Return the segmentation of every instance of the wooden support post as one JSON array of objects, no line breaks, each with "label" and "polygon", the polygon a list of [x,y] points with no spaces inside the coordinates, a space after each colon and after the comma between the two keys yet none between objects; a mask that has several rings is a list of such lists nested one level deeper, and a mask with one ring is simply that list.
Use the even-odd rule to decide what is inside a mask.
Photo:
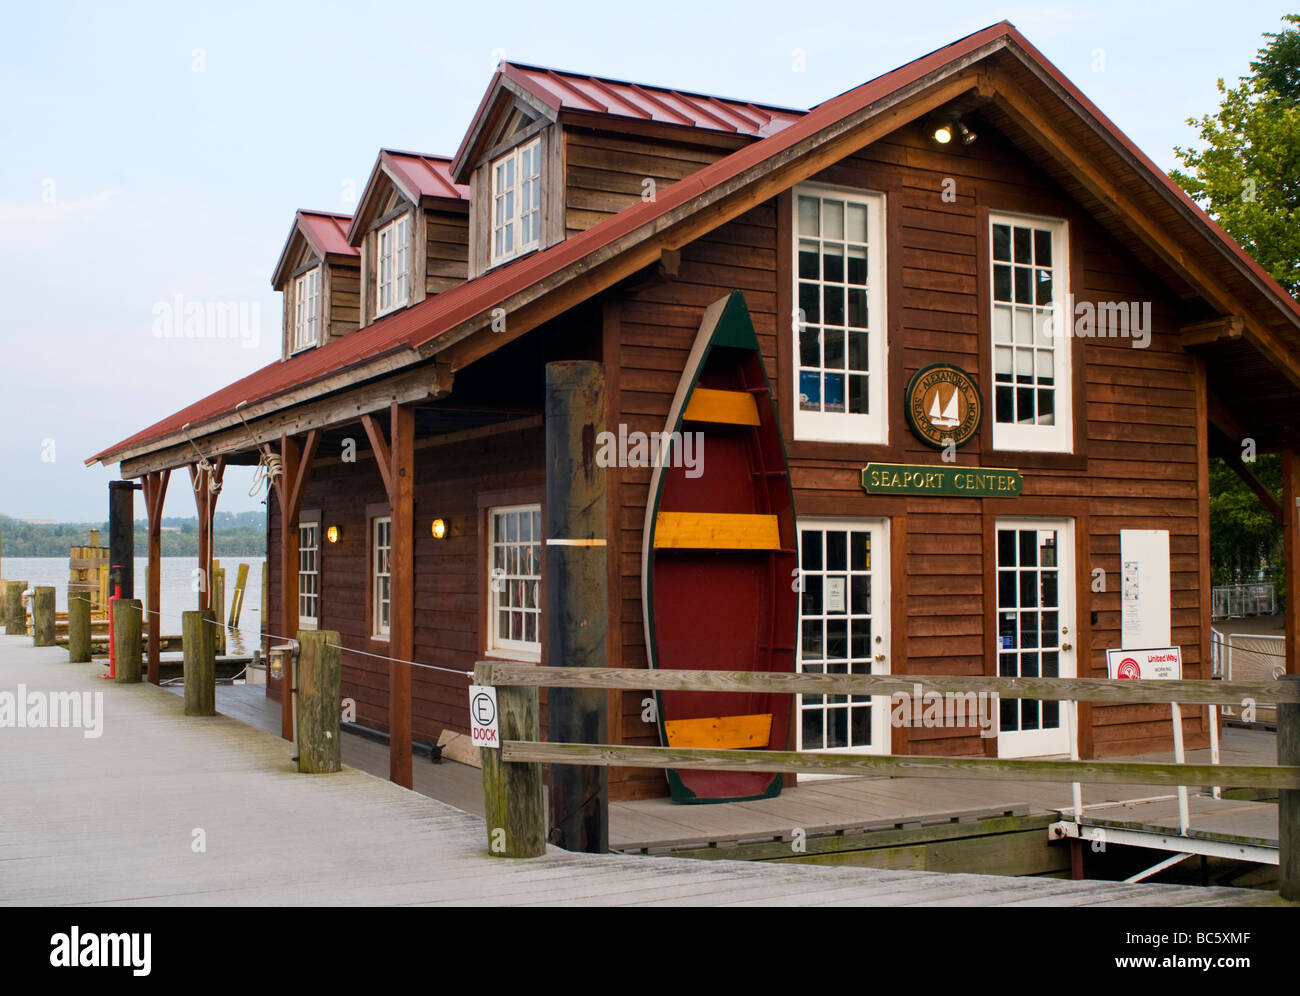
[{"label": "wooden support post", "polygon": [[1286,673],[1292,675],[1300,674],[1300,521],[1300,510],[1296,507],[1300,498],[1300,453],[1288,447],[1282,451],[1283,519],[1283,549],[1285,580],[1285,661]]},{"label": "wooden support post", "polygon": [[5,588],[4,619],[7,635],[26,635],[26,616],[22,601],[22,594],[29,584],[25,581],[8,581]]},{"label": "wooden support post", "polygon": [[35,647],[49,647],[55,645],[55,588],[42,586],[35,588],[32,604],[32,620],[33,642]]},{"label": "wooden support post", "polygon": [[214,558],[212,572],[212,590],[210,606],[214,614],[214,642],[217,655],[222,655],[226,653],[226,632],[221,624],[225,617],[225,569],[220,566],[220,562]]},{"label": "wooden support post", "polygon": [[[310,467],[320,440],[320,430],[311,430],[303,443],[290,436],[281,437],[281,474],[275,478],[275,488],[280,509],[280,634],[287,638],[299,631],[299,603],[297,585],[299,549],[298,520]],[[293,699],[294,679],[292,659],[286,658],[284,674],[280,682],[281,708],[281,735],[286,740],[294,740]],[[273,684],[268,672],[268,695]]]},{"label": "wooden support post", "polygon": [[187,716],[216,716],[215,697],[216,616],[211,609],[182,612],[183,662],[185,712]]},{"label": "wooden support post", "polygon": [[368,414],[362,418],[388,498],[391,513],[390,602],[389,667],[389,732],[390,780],[407,788],[412,788],[411,733],[411,664],[404,663],[413,659],[414,529],[413,501],[414,489],[414,408],[393,403],[390,407],[390,440],[386,440],[378,421]]},{"label": "wooden support post", "polygon": [[137,599],[117,598],[112,604],[113,642],[117,683],[139,683],[142,677],[142,603]]},{"label": "wooden support post", "polygon": [[300,631],[297,636],[300,646],[297,683],[298,693],[297,727],[299,756],[298,770],[303,773],[331,773],[341,770],[340,737],[341,685],[339,639],[338,631]]},{"label": "wooden support post", "polygon": [[[546,842],[545,808],[541,764],[533,762],[509,763],[502,762],[500,749],[481,748],[486,828],[489,854],[496,857],[537,857],[545,854]],[[497,691],[500,736],[502,740],[538,741],[540,736],[539,695],[536,687],[501,686]],[[489,684],[491,664],[478,663],[475,670],[477,684]]]},{"label": "wooden support post", "polygon": [[[1300,789],[1279,789],[1278,808],[1279,830],[1279,892],[1284,899],[1295,901],[1300,900]],[[1279,702],[1277,709],[1277,748],[1279,765],[1300,765],[1300,703]],[[1292,685],[1300,684],[1300,675],[1289,674],[1280,679]],[[1286,595],[1290,603],[1292,595],[1289,589]],[[1292,652],[1288,643],[1288,656],[1293,659]],[[1294,506],[1288,506],[1288,510],[1294,515]]]},{"label": "wooden support post", "polygon": [[134,495],[137,485],[132,481],[109,481],[110,497],[109,536],[110,551],[109,562],[115,592],[120,585],[121,598],[134,599]]},{"label": "wooden support post", "polygon": [[228,626],[233,629],[237,629],[240,621],[250,567],[248,563],[241,563],[238,567],[234,590],[231,601],[228,622]]},{"label": "wooden support post", "polygon": [[86,591],[73,591],[69,595],[68,630],[69,642],[68,646],[70,662],[89,662],[91,658],[90,593]]},{"label": "wooden support post", "polygon": [[[546,654],[548,664],[581,667],[605,667],[607,614],[605,529],[606,523],[605,474],[595,463],[595,440],[604,423],[604,381],[600,364],[591,361],[551,362],[545,370],[546,484],[544,543]],[[605,767],[555,766],[550,771],[550,842],[567,850],[594,853],[608,852],[608,771]],[[548,739],[553,742],[607,743],[607,695],[600,690],[554,688],[548,695]]]},{"label": "wooden support post", "polygon": [[146,475],[141,485],[145,497],[147,517],[147,554],[148,564],[146,576],[146,608],[148,612],[148,681],[156,685],[160,683],[161,625],[161,523],[163,507],[170,478],[170,469]]}]

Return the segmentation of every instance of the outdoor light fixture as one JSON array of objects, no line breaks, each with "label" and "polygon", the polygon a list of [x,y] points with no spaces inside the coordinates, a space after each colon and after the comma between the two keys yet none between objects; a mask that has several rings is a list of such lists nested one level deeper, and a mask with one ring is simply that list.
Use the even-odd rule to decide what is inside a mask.
[{"label": "outdoor light fixture", "polygon": [[270,647],[268,651],[268,676],[273,680],[280,680],[285,676],[286,662],[296,660],[298,656],[299,646],[297,640],[291,640],[284,644]]},{"label": "outdoor light fixture", "polygon": [[955,134],[959,135],[963,145],[969,145],[977,139],[978,135],[962,121],[960,115],[950,112],[935,128],[932,134],[934,141],[944,146],[951,142]]},{"label": "outdoor light fixture", "polygon": [[958,121],[958,127],[961,137],[962,144],[969,145],[975,141],[978,137],[976,133],[969,129],[965,123]]},{"label": "outdoor light fixture", "polygon": [[338,526],[329,526],[326,531],[326,537],[329,543],[336,544],[339,540],[341,533]]},{"label": "outdoor light fixture", "polygon": [[437,518],[432,521],[431,531],[434,538],[439,540],[444,538],[447,534],[447,524],[445,520],[441,518]]},{"label": "outdoor light fixture", "polygon": [[949,125],[944,124],[937,127],[933,134],[934,140],[940,144],[948,144],[952,138],[952,130]]}]

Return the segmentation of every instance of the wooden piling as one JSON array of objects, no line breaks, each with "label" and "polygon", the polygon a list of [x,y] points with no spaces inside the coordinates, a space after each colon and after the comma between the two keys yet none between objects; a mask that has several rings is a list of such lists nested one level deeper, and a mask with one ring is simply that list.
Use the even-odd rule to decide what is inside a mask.
[{"label": "wooden piling", "polygon": [[143,607],[141,601],[136,599],[118,598],[112,602],[113,644],[117,683],[139,683],[142,679],[143,663],[142,640],[142,619]]},{"label": "wooden piling", "polygon": [[[603,427],[605,406],[604,378],[600,364],[591,361],[551,362],[546,367],[545,404],[546,485],[544,547],[546,645],[549,664],[582,667],[606,666],[606,472],[595,463],[595,440]],[[550,841],[566,850],[593,853],[608,852],[608,771],[605,767],[557,766],[550,770]],[[548,695],[548,736],[552,742],[607,743],[607,695],[603,690],[555,688]]]},{"label": "wooden piling", "polygon": [[[489,855],[522,858],[543,856],[546,846],[546,823],[541,764],[506,762],[501,761],[501,749],[481,748],[486,827]],[[536,687],[503,686],[496,689],[501,740],[537,741],[540,737],[539,695]],[[487,684],[490,678],[491,663],[478,663],[476,667],[476,684]],[[562,766],[551,768],[553,776]]]},{"label": "wooden piling", "polygon": [[[220,623],[225,619],[225,570],[220,565],[220,561],[214,560],[212,571],[212,583],[211,600],[208,606],[214,611],[214,621]],[[226,653],[226,631],[219,625],[213,626],[216,653],[220,655]]]},{"label": "wooden piling", "polygon": [[91,597],[88,591],[69,592],[68,632],[69,642],[68,646],[70,662],[88,662],[91,658]]},{"label": "wooden piling", "polygon": [[55,645],[55,587],[41,586],[34,589],[32,608],[32,620],[33,642],[35,647],[49,647]]},{"label": "wooden piling", "polygon": [[185,712],[186,716],[212,716],[216,714],[215,703],[216,616],[212,609],[182,612],[183,662]]},{"label": "wooden piling", "polygon": [[340,748],[341,673],[340,669],[339,634],[335,631],[300,631],[297,638],[300,646],[297,675],[297,730],[299,757],[298,770],[304,773],[330,773],[341,769]]},{"label": "wooden piling", "polygon": [[[1279,892],[1284,899],[1300,902],[1300,789],[1284,789],[1279,789],[1278,808],[1279,830]],[[1277,706],[1277,748],[1279,765],[1300,765],[1300,702],[1279,702]],[[1288,683],[1300,683],[1300,675],[1288,674],[1279,679]],[[1288,590],[1288,600],[1293,596]]]},{"label": "wooden piling", "polygon": [[250,565],[242,562],[238,567],[234,590],[231,599],[228,626],[232,629],[238,628],[243,606],[250,569]]},{"label": "wooden piling", "polygon": [[7,635],[26,635],[26,616],[22,601],[22,594],[28,586],[26,581],[8,581],[5,586],[4,599],[4,620]]}]

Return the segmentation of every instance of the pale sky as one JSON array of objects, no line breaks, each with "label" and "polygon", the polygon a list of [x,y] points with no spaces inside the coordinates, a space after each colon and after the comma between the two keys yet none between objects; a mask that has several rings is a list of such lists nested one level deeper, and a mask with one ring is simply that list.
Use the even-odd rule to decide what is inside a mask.
[{"label": "pale sky", "polygon": [[[27,4],[5,10],[0,44],[0,515],[66,520],[107,518],[107,482],[118,470],[84,469],[83,459],[278,357],[280,306],[269,279],[297,207],[350,211],[381,146],[438,154],[453,154],[500,58],[782,105],[808,107],[992,23],[1008,18],[1163,169],[1176,165],[1172,147],[1195,142],[1185,119],[1217,108],[1216,77],[1235,81],[1291,3],[1098,2],[1006,5],[970,3],[768,2],[544,3],[249,3]],[[176,305],[185,302],[234,303],[259,322],[248,339],[172,339],[155,336],[157,317]],[[230,470],[219,508],[234,512],[253,508],[247,470]],[[193,516],[187,483],[176,480],[165,514]]]}]

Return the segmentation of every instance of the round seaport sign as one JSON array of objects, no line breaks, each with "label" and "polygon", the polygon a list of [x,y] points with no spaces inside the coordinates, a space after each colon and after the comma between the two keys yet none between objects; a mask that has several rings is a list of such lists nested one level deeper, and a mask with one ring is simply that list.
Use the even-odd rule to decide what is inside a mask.
[{"label": "round seaport sign", "polygon": [[929,445],[941,450],[950,444],[960,447],[970,440],[978,430],[982,416],[982,400],[975,382],[964,370],[951,364],[937,363],[922,368],[909,381],[905,395],[907,419],[914,434]]}]

